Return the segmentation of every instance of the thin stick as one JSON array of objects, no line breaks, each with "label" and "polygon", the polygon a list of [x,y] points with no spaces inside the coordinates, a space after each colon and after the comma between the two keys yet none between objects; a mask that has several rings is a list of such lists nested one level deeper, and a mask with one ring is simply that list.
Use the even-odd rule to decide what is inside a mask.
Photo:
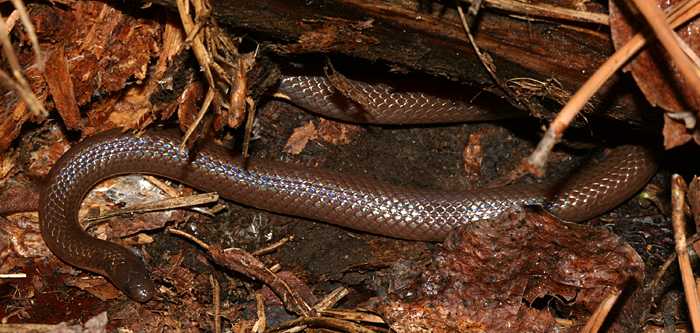
[{"label": "thin stick", "polygon": [[252,253],[252,255],[256,256],[260,256],[274,251],[276,250],[288,242],[294,239],[294,238],[293,234],[292,236],[288,236],[283,238],[276,242],[263,248],[257,250]]},{"label": "thin stick", "polygon": [[543,4],[530,4],[523,1],[499,0],[487,0],[484,2],[485,6],[528,16],[532,16],[571,21],[586,22],[604,25],[609,25],[609,19],[608,15],[604,14],[582,11]]},{"label": "thin stick", "polygon": [[187,131],[183,139],[179,148],[184,151],[186,144],[196,128],[203,118],[213,99],[215,94],[214,86],[210,86],[208,90],[207,94],[198,114],[194,122],[189,126]]},{"label": "thin stick", "polygon": [[600,328],[604,322],[608,314],[621,294],[621,291],[616,291],[611,294],[602,301],[591,316],[581,331],[581,333],[593,333],[598,332]]},{"label": "thin stick", "polygon": [[35,30],[22,0],[11,0],[12,3],[16,10],[18,11],[20,19],[26,31],[32,45],[32,47],[35,53],[36,60],[35,62],[41,72],[43,72],[45,64],[45,59],[41,50]]},{"label": "thin stick", "polygon": [[694,97],[700,100],[700,75],[697,68],[684,53],[674,37],[675,33],[669,25],[663,12],[657,5],[655,1],[641,0],[633,0],[643,16],[644,16],[663,46],[670,55],[690,87],[695,87],[694,92]]},{"label": "thin stick", "polygon": [[458,4],[457,8],[462,24],[471,46],[480,61],[489,74],[496,85],[503,91],[504,95],[512,105],[518,105],[523,104],[518,101],[517,97],[509,87],[503,83],[503,81],[496,75],[493,63],[486,58],[479,48],[472,34],[462,9]]},{"label": "thin stick", "polygon": [[0,274],[0,279],[12,279],[21,278],[25,278],[27,277],[26,273],[3,273],[5,274]]},{"label": "thin stick", "polygon": [[219,200],[219,195],[216,193],[205,193],[203,194],[192,195],[180,197],[168,198],[134,205],[123,209],[117,209],[103,213],[99,216],[85,219],[84,221],[89,223],[87,224],[86,229],[92,228],[99,221],[103,221],[112,217],[127,214],[143,213],[170,210],[180,208],[190,207],[198,205],[208,204]]},{"label": "thin stick", "polygon": [[44,117],[48,114],[43,105],[33,93],[30,86],[22,73],[22,70],[9,37],[9,31],[4,19],[0,16],[0,43],[11,70],[14,77],[14,80],[9,77],[5,72],[0,70],[0,82],[7,86],[12,87],[27,105],[31,111],[35,116]]},{"label": "thin stick", "polygon": [[[544,172],[544,167],[550,151],[559,140],[571,122],[588,101],[603,84],[648,42],[644,34],[638,33],[606,60],[572,97],[553,120],[536,148],[526,161],[533,173],[541,176]],[[675,28],[691,19],[700,13],[700,0],[688,0],[678,6],[674,6],[669,17],[671,21],[671,26]]]},{"label": "thin stick", "polygon": [[263,295],[259,292],[255,293],[256,300],[256,304],[257,316],[258,318],[253,326],[252,331],[255,333],[263,333],[266,329],[266,325],[267,321],[266,317],[264,300]]},{"label": "thin stick", "polygon": [[204,249],[209,251],[210,247],[210,246],[197,238],[185,232],[172,228],[168,228],[167,231],[172,234],[178,235],[186,238],[194,242]]},{"label": "thin stick", "polygon": [[687,185],[681,176],[674,174],[672,177],[672,194],[672,223],[674,232],[675,248],[678,259],[686,301],[694,332],[700,332],[700,299],[693,274],[687,249],[687,245],[685,233],[685,216],[684,212],[686,191]]},{"label": "thin stick", "polygon": [[213,299],[214,311],[214,327],[215,333],[221,333],[221,311],[220,286],[218,280],[214,276],[210,274],[209,279],[210,277],[210,282],[212,286]]}]

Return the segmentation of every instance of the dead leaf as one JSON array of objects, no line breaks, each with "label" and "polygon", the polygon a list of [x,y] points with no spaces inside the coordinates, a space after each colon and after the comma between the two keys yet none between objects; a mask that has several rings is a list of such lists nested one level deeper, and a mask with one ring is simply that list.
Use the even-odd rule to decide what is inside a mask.
[{"label": "dead leaf", "polygon": [[297,155],[303,150],[309,141],[318,137],[317,128],[311,120],[304,125],[300,127],[295,128],[292,134],[287,141],[285,145],[284,151],[289,154]]},{"label": "dead leaf", "polygon": [[667,150],[684,144],[691,140],[693,137],[682,121],[673,119],[664,113],[664,124],[663,128],[664,146]]},{"label": "dead leaf", "polygon": [[68,286],[76,287],[89,293],[103,301],[119,298],[122,294],[122,292],[115,288],[112,283],[100,276],[93,275],[88,277],[66,277],[63,282]]},{"label": "dead leaf", "polygon": [[319,137],[324,141],[336,145],[350,143],[356,134],[362,132],[362,127],[354,125],[333,121],[322,118],[319,123],[317,132]]}]

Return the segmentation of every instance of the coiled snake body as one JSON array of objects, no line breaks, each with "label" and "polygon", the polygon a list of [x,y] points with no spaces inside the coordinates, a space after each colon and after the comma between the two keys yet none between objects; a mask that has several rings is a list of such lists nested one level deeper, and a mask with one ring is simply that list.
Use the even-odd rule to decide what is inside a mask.
[{"label": "coiled snake body", "polygon": [[[271,161],[252,161],[246,169],[229,152],[218,146],[210,145],[194,151],[179,150],[180,136],[176,131],[152,130],[140,136],[113,130],[93,136],[71,148],[54,166],[40,200],[40,218],[42,234],[47,245],[57,256],[70,264],[105,276],[132,299],[145,302],[153,296],[154,288],[142,261],[129,250],[113,243],[93,238],[82,229],[78,221],[77,212],[86,193],[100,181],[118,175],[134,173],[153,174],[173,179],[204,191],[216,191],[224,198],[243,204],[275,212],[314,219],[355,229],[399,238],[421,240],[440,240],[456,226],[496,216],[507,210],[527,205],[541,205],[560,218],[579,221],[598,215],[614,207],[638,191],[656,171],[652,154],[640,146],[625,146],[614,148],[603,162],[584,169],[566,182],[557,186],[519,185],[463,192],[446,192],[398,187],[367,178],[343,175]],[[484,119],[483,115],[477,114],[467,105],[414,92],[395,92],[385,86],[356,83],[377,104],[364,111],[355,106],[348,112],[349,101],[342,102],[323,77],[295,76],[282,79],[280,91],[291,97],[294,102],[321,114],[349,121],[357,121],[356,114],[369,123],[440,123]]]}]

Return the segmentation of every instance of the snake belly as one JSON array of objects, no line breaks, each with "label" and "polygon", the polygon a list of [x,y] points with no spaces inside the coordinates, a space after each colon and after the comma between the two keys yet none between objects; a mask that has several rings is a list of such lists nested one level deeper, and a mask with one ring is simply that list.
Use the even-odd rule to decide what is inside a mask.
[{"label": "snake belly", "polygon": [[[214,144],[197,146],[194,150],[179,150],[181,138],[176,130],[154,129],[140,135],[113,130],[95,135],[74,146],[59,159],[50,172],[47,185],[41,195],[39,213],[42,236],[52,252],[67,263],[105,276],[118,288],[134,300],[145,302],[154,296],[155,289],[142,260],[127,248],[90,236],[79,224],[77,214],[84,196],[100,181],[119,175],[138,173],[157,175],[178,181],[203,191],[218,192],[223,198],[256,208],[325,222],[358,230],[397,238],[430,241],[442,240],[450,230],[461,225],[498,216],[507,210],[518,209],[526,205],[540,205],[562,219],[577,221],[589,219],[618,205],[643,187],[656,171],[653,154],[642,146],[622,146],[610,149],[607,157],[601,162],[587,167],[563,183],[546,185],[516,185],[459,192],[407,188],[389,184],[370,178],[340,174],[277,161],[249,161],[244,169],[239,159],[223,148]],[[454,112],[437,112],[438,122],[446,122],[444,116],[449,113],[449,122],[457,121]],[[406,99],[413,98],[392,92],[379,97]],[[377,122],[384,123],[389,119],[380,115]],[[391,109],[393,118],[401,109]],[[311,88],[310,94],[319,97],[318,93]],[[470,117],[468,108],[460,111]],[[301,104],[310,103],[302,98]],[[333,109],[327,105],[320,108]]]}]

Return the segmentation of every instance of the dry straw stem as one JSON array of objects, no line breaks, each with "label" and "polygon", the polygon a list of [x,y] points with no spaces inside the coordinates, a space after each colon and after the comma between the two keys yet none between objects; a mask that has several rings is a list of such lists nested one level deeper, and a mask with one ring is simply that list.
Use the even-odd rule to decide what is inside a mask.
[{"label": "dry straw stem", "polygon": [[523,1],[499,0],[485,0],[485,6],[509,12],[520,14],[527,16],[540,17],[561,20],[583,22],[593,23],[603,25],[609,25],[609,20],[608,15],[604,14],[582,11],[561,7],[544,4],[530,4]]},{"label": "dry straw stem", "polygon": [[681,176],[674,174],[671,179],[672,213],[672,224],[674,232],[675,248],[677,254],[686,301],[694,332],[700,332],[700,299],[693,274],[687,249],[687,245],[685,233],[685,215],[684,211],[685,205],[685,198],[687,186],[685,182]]},{"label": "dry straw stem", "polygon": [[255,294],[256,302],[256,309],[258,318],[253,326],[252,331],[254,333],[261,333],[265,331],[267,322],[266,317],[265,309],[264,300],[262,293],[258,292]]},{"label": "dry straw stem", "polygon": [[26,31],[32,45],[32,47],[35,53],[36,61],[36,65],[38,66],[39,70],[43,72],[45,63],[45,59],[41,50],[35,30],[27,12],[26,8],[21,0],[11,0],[13,5],[19,14],[20,19]]},{"label": "dry straw stem", "polygon": [[213,301],[214,309],[214,324],[213,322],[215,333],[221,333],[221,300],[220,293],[221,295],[220,285],[217,279],[211,274],[209,275],[210,283],[212,286]]},{"label": "dry straw stem", "polygon": [[700,75],[697,68],[684,53],[676,40],[675,33],[669,25],[662,10],[656,5],[656,1],[642,0],[633,0],[635,4],[646,19],[661,43],[670,55],[687,82],[692,87],[696,87],[695,92],[695,97],[700,100]]},{"label": "dry straw stem", "polygon": [[462,24],[471,46],[482,64],[489,74],[494,82],[503,92],[509,103],[513,105],[520,105],[524,104],[518,100],[517,95],[495,74],[495,66],[490,58],[480,50],[472,34],[468,23],[461,7],[458,4],[457,8]]},{"label": "dry straw stem", "polygon": [[[587,80],[562,109],[551,123],[549,127],[533,152],[528,158],[526,162],[533,173],[539,175],[544,174],[544,167],[550,151],[559,140],[564,132],[571,122],[600,87],[633,56],[648,42],[644,34],[638,33],[606,60],[591,77]],[[688,0],[671,8],[668,18],[671,23],[671,27],[675,28],[687,22],[700,13],[700,0]]]},{"label": "dry straw stem", "polygon": [[169,198],[133,205],[127,208],[108,211],[96,217],[86,218],[84,222],[88,222],[87,229],[94,227],[98,222],[115,216],[169,210],[190,207],[207,204],[218,201],[220,196],[216,193],[204,193],[193,195]]},{"label": "dry straw stem", "polygon": [[180,150],[184,150],[187,143],[201,121],[215,96],[215,89],[213,85],[209,87],[207,94],[194,122],[189,126],[184,136],[180,145]]},{"label": "dry straw stem", "polygon": [[616,291],[612,293],[601,302],[589,319],[586,324],[581,331],[581,333],[593,333],[598,332],[600,328],[604,322],[608,314],[621,294],[621,291]]},{"label": "dry straw stem", "polygon": [[[13,48],[9,35],[10,31],[4,19],[0,15],[0,42],[4,54],[12,73],[13,79],[6,73],[0,69],[0,83],[9,89],[15,90],[19,96],[27,105],[30,111],[37,117],[44,117],[48,114],[43,105],[33,93],[29,84],[22,73],[22,69]],[[13,3],[17,9],[21,20],[27,31],[30,39],[35,47],[34,49],[37,57],[37,64],[38,68],[43,69],[43,61],[38,43],[34,44],[34,40],[38,40],[23,5],[20,0],[13,0]]]}]

